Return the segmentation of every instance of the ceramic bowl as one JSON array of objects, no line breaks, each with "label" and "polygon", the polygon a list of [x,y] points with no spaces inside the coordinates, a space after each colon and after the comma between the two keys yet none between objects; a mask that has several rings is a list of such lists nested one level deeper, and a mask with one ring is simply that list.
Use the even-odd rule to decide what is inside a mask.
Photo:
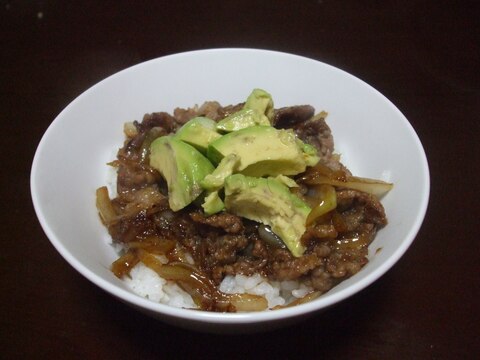
[{"label": "ceramic bowl", "polygon": [[[87,90],[67,106],[51,124],[38,145],[31,170],[31,193],[37,216],[47,236],[63,258],[86,278],[118,299],[168,323],[191,329],[219,332],[238,332],[269,329],[302,319],[350,297],[373,283],[396,263],[413,241],[425,216],[429,195],[429,174],[427,160],[421,142],[409,122],[387,98],[366,83],[342,70],[315,60],[290,54],[256,49],[214,49],[182,53],[151,60],[116,73]],[[113,159],[124,138],[123,125],[126,121],[141,120],[144,114],[159,111],[172,112],[175,107],[187,107],[214,99],[224,105],[242,102],[253,88],[263,88],[272,94],[276,107],[303,104],[313,105],[318,110],[328,111],[327,121],[333,132],[336,151],[353,174],[393,182],[395,187],[382,199],[390,224],[379,232],[369,249],[369,263],[357,274],[310,303],[280,310],[251,313],[213,313],[176,308],[156,303],[132,293],[108,268],[117,255],[105,228],[101,223],[95,205],[95,189],[107,183],[109,174],[107,163]]]}]

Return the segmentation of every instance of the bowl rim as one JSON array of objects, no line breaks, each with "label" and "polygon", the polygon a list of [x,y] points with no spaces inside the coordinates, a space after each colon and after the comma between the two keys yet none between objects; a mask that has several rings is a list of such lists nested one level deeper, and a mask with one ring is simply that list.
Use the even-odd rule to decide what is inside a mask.
[{"label": "bowl rim", "polygon": [[[108,293],[129,304],[162,315],[180,318],[191,321],[219,324],[245,324],[276,321],[303,315],[321,310],[346,299],[366,288],[387,272],[400,259],[410,246],[418,233],[425,217],[428,206],[430,191],[430,178],[428,162],[424,148],[412,125],[392,102],[372,86],[355,76],[339,68],[309,57],[279,51],[254,48],[214,48],[181,52],[151,59],[123,69],[103,79],[87,89],[68,104],[55,118],[48,127],[37,146],[32,163],[30,177],[30,191],[35,212],[43,230],[54,247],[71,266],[90,281]],[[221,52],[250,52],[263,55],[289,57],[316,63],[325,67],[331,71],[339,72],[355,81],[358,81],[375,93],[393,109],[404,123],[416,145],[422,166],[423,186],[425,190],[419,203],[417,218],[400,245],[388,259],[377,268],[362,279],[335,293],[304,304],[272,311],[244,313],[220,313],[182,309],[159,303],[143,298],[126,289],[116,286],[97,275],[82,263],[66,249],[49,224],[42,211],[42,206],[38,197],[39,189],[37,181],[39,163],[42,150],[46,146],[49,135],[61,120],[63,116],[73,105],[98,87],[116,77],[154,62],[169,61],[173,59]]]}]

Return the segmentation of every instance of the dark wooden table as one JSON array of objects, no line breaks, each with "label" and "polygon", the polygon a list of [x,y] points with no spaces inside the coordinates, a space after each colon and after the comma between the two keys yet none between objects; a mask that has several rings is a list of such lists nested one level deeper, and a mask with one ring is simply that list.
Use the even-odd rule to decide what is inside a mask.
[{"label": "dark wooden table", "polygon": [[[480,358],[480,244],[477,228],[479,215],[480,93],[480,7],[478,1],[285,1],[129,1],[0,1],[0,56],[1,192],[2,232],[1,243],[0,358],[90,359],[219,358],[291,358],[404,359],[441,359]],[[79,94],[100,80],[122,69],[149,59],[178,52],[214,47],[248,47],[272,49],[311,57],[344,69],[371,84],[396,104],[414,126],[425,147],[431,170],[431,198],[425,222],[415,241],[404,257],[375,284],[332,309],[291,327],[257,335],[226,336],[199,334],[169,326],[138,313],[97,288],[71,268],[52,247],[37,221],[31,202],[29,183],[30,168],[35,149],[43,133],[58,113]]]}]

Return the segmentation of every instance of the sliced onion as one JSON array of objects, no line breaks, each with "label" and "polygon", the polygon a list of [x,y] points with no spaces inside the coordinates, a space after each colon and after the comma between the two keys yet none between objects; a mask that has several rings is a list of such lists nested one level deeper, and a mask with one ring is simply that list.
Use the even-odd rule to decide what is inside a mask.
[{"label": "sliced onion", "polygon": [[268,308],[268,303],[265,297],[259,295],[247,294],[230,294],[226,296],[230,303],[234,306],[236,311],[246,312],[249,311],[262,311]]},{"label": "sliced onion", "polygon": [[273,232],[269,226],[262,224],[258,226],[258,233],[260,237],[261,238],[270,245],[271,245],[278,248],[285,248],[286,246],[285,244],[280,237]]},{"label": "sliced onion", "polygon": [[174,262],[164,265],[154,256],[144,251],[139,252],[140,259],[144,264],[154,270],[158,275],[167,280],[178,281],[183,281],[194,285],[198,288],[200,288],[207,292],[211,292],[216,291],[216,289],[212,282],[204,275],[197,270],[194,266],[179,262]]},{"label": "sliced onion", "polygon": [[124,133],[127,138],[132,138],[138,135],[138,130],[134,123],[132,122],[127,122],[125,123],[124,124]]},{"label": "sliced onion", "polygon": [[159,236],[152,235],[138,241],[132,241],[128,243],[128,249],[142,249],[150,253],[161,255],[165,255],[175,249],[176,243],[174,240],[160,238]]},{"label": "sliced onion", "polygon": [[96,206],[102,220],[106,225],[108,225],[116,221],[118,217],[116,212],[112,204],[109,196],[107,187],[103,186],[96,190]]},{"label": "sliced onion", "polygon": [[321,162],[313,167],[309,168],[301,179],[305,184],[312,185],[328,184],[334,186],[348,188],[369,193],[378,197],[382,196],[392,189],[393,185],[394,184],[375,179],[352,176],[342,169],[334,170]]},{"label": "sliced onion", "polygon": [[306,183],[310,183],[309,180],[314,181],[317,177],[321,176],[325,176],[331,179],[339,180],[341,181],[345,180],[348,175],[346,171],[341,168],[337,170],[334,170],[329,167],[321,162],[318,162],[315,166],[308,168],[305,174],[302,178]]},{"label": "sliced onion", "polygon": [[136,253],[132,251],[128,251],[123,255],[111,264],[111,270],[114,274],[116,276],[120,279],[127,275],[130,271],[139,261],[139,259]]},{"label": "sliced onion", "polygon": [[322,184],[315,188],[315,195],[317,204],[310,212],[306,220],[306,225],[308,226],[314,223],[316,219],[335,209],[337,205],[336,197],[336,193],[334,187],[329,185]]},{"label": "sliced onion", "polygon": [[323,294],[319,291],[314,291],[308,294],[303,297],[293,301],[288,305],[290,306],[296,306],[302,304],[307,303],[321,296]]},{"label": "sliced onion", "polygon": [[164,210],[159,214],[161,218],[162,218],[168,221],[173,220],[175,216],[175,214],[172,210],[168,209],[167,209],[165,210]]},{"label": "sliced onion", "polygon": [[307,303],[319,297],[322,293],[319,291],[314,291],[309,293],[303,297],[295,300],[285,305],[279,305],[274,307],[273,310],[275,310],[296,306],[302,304]]},{"label": "sliced onion", "polygon": [[393,184],[379,180],[359,177],[353,176],[347,176],[345,181],[340,180],[321,175],[318,175],[313,178],[305,179],[306,183],[311,185],[316,184],[326,184],[338,187],[343,187],[364,192],[369,193],[378,197],[382,197],[384,195],[393,188]]},{"label": "sliced onion", "polygon": [[370,244],[371,240],[370,235],[362,233],[359,234],[355,233],[349,235],[351,236],[341,238],[334,241],[334,245],[337,249],[344,250],[354,250],[358,251],[366,247]]},{"label": "sliced onion", "polygon": [[147,133],[143,142],[140,149],[141,159],[142,162],[148,162],[145,160],[147,160],[150,154],[150,146],[153,141],[154,140],[160,136],[161,136],[164,130],[162,128],[158,127],[152,127]]},{"label": "sliced onion", "polygon": [[131,192],[130,195],[132,198],[130,202],[126,205],[124,210],[122,211],[121,218],[124,219],[132,218],[138,214],[142,210],[147,210],[151,213],[154,212],[159,211],[163,208],[161,205],[166,203],[166,198],[159,190],[157,185],[151,185],[144,188]]}]

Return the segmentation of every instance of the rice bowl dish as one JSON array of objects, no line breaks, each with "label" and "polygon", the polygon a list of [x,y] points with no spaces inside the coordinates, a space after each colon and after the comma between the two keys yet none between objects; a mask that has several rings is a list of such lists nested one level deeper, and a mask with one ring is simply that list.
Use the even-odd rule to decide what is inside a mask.
[{"label": "rice bowl dish", "polygon": [[[340,70],[317,61],[293,55],[261,50],[243,49],[215,49],[174,55],[140,64],[107,78],[78,97],[56,118],[40,142],[32,166],[31,182],[32,198],[39,221],[52,244],[66,260],[85,277],[120,300],[164,321],[178,326],[205,331],[238,332],[279,326],[319,311],[349,297],[368,286],[391,268],[406,251],[420,228],[427,208],[429,192],[428,164],[421,144],[412,127],[398,109],[378,92],[360,80]],[[273,311],[235,313],[221,313],[189,310],[158,303],[133,293],[130,286],[137,287],[117,278],[109,269],[118,256],[117,250],[111,246],[111,237],[99,220],[95,205],[95,190],[106,184],[110,171],[106,165],[113,159],[112,152],[117,150],[124,137],[122,129],[124,123],[142,117],[146,112],[163,110],[172,112],[176,106],[185,108],[212,98],[223,104],[233,104],[241,100],[254,88],[259,86],[272,92],[276,103],[282,105],[309,104],[329,112],[328,121],[335,138],[335,149],[353,174],[395,183],[395,189],[382,199],[389,222],[377,235],[369,247],[368,263],[357,273],[318,298],[300,305]],[[263,283],[245,276],[239,280],[254,288]],[[236,287],[228,276],[224,290]],[[293,285],[287,282],[282,285],[288,290]],[[175,296],[162,289],[172,300]],[[216,78],[215,84],[208,80]]]}]

